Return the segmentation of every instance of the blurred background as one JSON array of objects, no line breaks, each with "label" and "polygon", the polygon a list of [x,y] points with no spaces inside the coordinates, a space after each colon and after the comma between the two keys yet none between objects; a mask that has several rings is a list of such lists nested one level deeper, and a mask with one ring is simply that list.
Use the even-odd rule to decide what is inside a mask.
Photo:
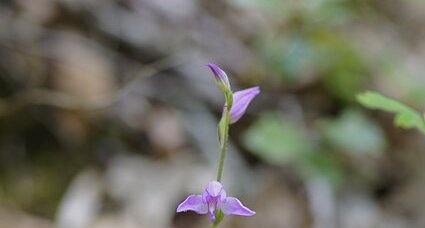
[{"label": "blurred background", "polygon": [[418,110],[425,110],[425,2],[420,0],[216,0],[2,0],[0,4],[0,227],[62,228],[209,227],[209,218],[189,212],[176,215],[175,208],[189,194],[200,193],[215,176],[218,159],[216,128],[224,100],[206,63],[215,62],[228,73],[234,90],[259,85],[262,91],[239,122],[231,126],[229,151],[225,166],[223,183],[229,195],[236,196],[258,214],[250,218],[226,217],[220,227],[351,228],[425,228],[425,139],[418,131],[393,127],[391,114],[364,108],[354,99],[357,93],[367,90],[379,91]]}]

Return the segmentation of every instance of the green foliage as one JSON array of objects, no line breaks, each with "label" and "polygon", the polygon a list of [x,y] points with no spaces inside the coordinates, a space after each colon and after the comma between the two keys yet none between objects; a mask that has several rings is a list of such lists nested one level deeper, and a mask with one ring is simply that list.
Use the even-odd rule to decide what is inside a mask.
[{"label": "green foliage", "polygon": [[221,210],[217,210],[215,213],[216,220],[215,221],[213,224],[213,227],[217,227],[221,222],[223,220],[224,216],[223,212]]},{"label": "green foliage", "polygon": [[277,114],[270,114],[262,116],[244,135],[244,144],[254,153],[264,160],[273,164],[290,164],[306,155],[307,153],[311,152],[313,148],[304,132],[292,122],[284,119]]},{"label": "green foliage", "polygon": [[332,154],[323,152],[316,146],[312,142],[306,133],[302,130],[303,128],[277,114],[268,114],[260,117],[260,119],[245,133],[243,142],[252,152],[267,162],[277,165],[294,165],[295,169],[305,178],[322,178],[332,183],[337,183],[342,175],[342,171],[337,161],[334,159]]},{"label": "green foliage", "polygon": [[384,134],[381,128],[376,123],[369,119],[361,112],[357,110],[346,110],[338,119],[332,120],[325,120],[320,123],[320,128],[325,139],[334,147],[345,152],[355,155],[378,154],[384,150],[386,145],[386,142]]},{"label": "green foliage", "polygon": [[393,99],[384,96],[378,93],[369,91],[357,95],[357,100],[363,105],[368,108],[381,110],[394,113],[396,114],[394,121],[394,124],[399,127],[407,129],[410,128],[415,128],[425,133],[425,125],[424,116],[419,112]]}]

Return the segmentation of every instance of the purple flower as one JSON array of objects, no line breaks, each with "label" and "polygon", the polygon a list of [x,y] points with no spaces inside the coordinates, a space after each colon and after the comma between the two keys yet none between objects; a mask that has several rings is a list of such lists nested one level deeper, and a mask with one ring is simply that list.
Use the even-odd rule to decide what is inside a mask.
[{"label": "purple flower", "polygon": [[244,114],[249,104],[255,96],[259,94],[260,90],[258,86],[235,92],[233,95],[233,103],[232,107],[230,111],[230,123],[232,124],[238,121]]},{"label": "purple flower", "polygon": [[177,207],[177,212],[184,212],[190,210],[195,212],[199,214],[208,214],[212,222],[216,221],[215,220],[215,212],[221,210],[224,215],[230,215],[251,216],[256,213],[243,205],[237,198],[231,197],[227,197],[226,193],[221,183],[217,181],[211,181],[206,187],[206,188],[202,195],[191,195]]},{"label": "purple flower", "polygon": [[216,65],[212,63],[210,63],[206,65],[210,68],[214,75],[216,80],[217,84],[222,91],[223,89],[223,92],[227,90],[231,90],[230,84],[226,73],[220,68]]},{"label": "purple flower", "polygon": [[[249,104],[255,96],[260,93],[259,87],[254,87],[233,93],[233,100],[232,107],[230,111],[230,124],[237,122],[244,114]],[[230,83],[227,76],[225,72],[215,64],[210,63],[206,65],[212,70],[215,77],[217,83],[220,89],[224,92],[231,91]]]}]

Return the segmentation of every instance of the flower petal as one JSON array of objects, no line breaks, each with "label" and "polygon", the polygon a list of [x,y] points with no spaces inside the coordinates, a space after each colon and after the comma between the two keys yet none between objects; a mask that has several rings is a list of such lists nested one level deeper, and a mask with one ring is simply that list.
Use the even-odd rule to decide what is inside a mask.
[{"label": "flower petal", "polygon": [[220,68],[216,65],[212,63],[210,63],[206,65],[210,68],[214,75],[217,83],[220,89],[224,90],[223,91],[232,89],[231,88],[230,85],[229,80],[226,73]]},{"label": "flower petal", "polygon": [[222,212],[226,215],[234,215],[247,216],[251,216],[255,214],[255,212],[244,206],[237,198],[231,197],[227,197],[226,201],[225,202],[221,204],[221,208]]},{"label": "flower petal", "polygon": [[208,206],[205,202],[204,204],[203,197],[200,195],[190,195],[189,197],[178,206],[176,212],[182,212],[189,211],[187,210],[193,211],[199,214],[206,214],[208,211]]},{"label": "flower petal", "polygon": [[233,95],[233,103],[232,107],[230,111],[230,122],[231,124],[237,122],[244,114],[249,104],[255,96],[259,94],[260,90],[258,86],[235,92]]}]

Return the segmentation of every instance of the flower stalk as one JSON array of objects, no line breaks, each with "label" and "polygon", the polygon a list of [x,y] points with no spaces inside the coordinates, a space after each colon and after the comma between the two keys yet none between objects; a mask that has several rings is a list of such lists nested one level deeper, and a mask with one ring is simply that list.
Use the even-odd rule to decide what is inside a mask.
[{"label": "flower stalk", "polygon": [[233,100],[231,94],[230,96],[226,96],[226,104],[224,109],[224,113],[220,122],[218,126],[218,134],[220,145],[219,165],[218,166],[216,180],[220,182],[222,177],[223,167],[224,169],[224,163],[226,155],[228,138],[229,134],[230,116],[230,111],[232,107]]}]

